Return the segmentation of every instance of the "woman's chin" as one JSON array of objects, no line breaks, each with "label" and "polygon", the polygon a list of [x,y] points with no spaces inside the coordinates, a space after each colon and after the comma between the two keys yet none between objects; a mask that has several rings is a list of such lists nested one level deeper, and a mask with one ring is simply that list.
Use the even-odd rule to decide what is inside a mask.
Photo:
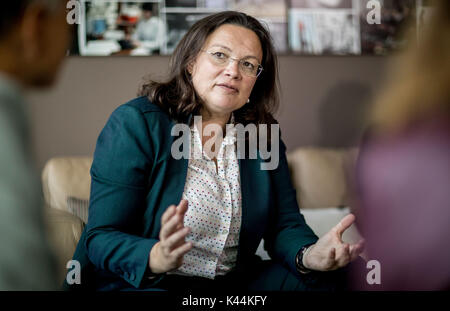
[{"label": "woman's chin", "polygon": [[210,106],[208,110],[213,111],[216,113],[230,113],[238,109],[240,107],[239,106],[236,102],[224,101],[215,101],[215,102],[209,105]]}]

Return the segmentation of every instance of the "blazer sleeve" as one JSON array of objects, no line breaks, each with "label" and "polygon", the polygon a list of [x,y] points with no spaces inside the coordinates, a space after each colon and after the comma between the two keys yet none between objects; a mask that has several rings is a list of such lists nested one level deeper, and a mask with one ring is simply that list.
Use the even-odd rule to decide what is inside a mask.
[{"label": "blazer sleeve", "polygon": [[86,229],[87,236],[85,245],[90,261],[98,268],[113,272],[135,287],[139,287],[144,276],[148,264],[149,252],[157,240],[137,236],[142,230],[142,220],[146,203],[148,176],[153,163],[153,150],[146,119],[143,113],[133,106],[125,104],[121,106],[113,112],[98,139],[91,169],[91,175],[92,179],[88,222]]},{"label": "blazer sleeve", "polygon": [[294,274],[298,274],[295,263],[295,258],[298,252],[303,246],[315,243],[319,239],[312,230],[306,223],[304,217],[300,212],[296,196],[296,191],[292,184],[286,156],[286,147],[282,140],[280,134],[279,145],[279,163],[277,168],[270,172],[273,200],[273,206],[270,217],[274,221],[270,221],[268,229],[264,238],[265,242],[265,248],[271,257],[287,266]]}]

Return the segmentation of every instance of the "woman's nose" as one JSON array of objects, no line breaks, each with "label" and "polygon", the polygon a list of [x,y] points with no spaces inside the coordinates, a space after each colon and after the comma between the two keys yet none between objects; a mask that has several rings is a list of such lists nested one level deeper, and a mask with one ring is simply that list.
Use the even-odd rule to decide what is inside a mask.
[{"label": "woman's nose", "polygon": [[233,78],[237,78],[240,77],[239,61],[234,59],[232,59],[230,58],[228,63],[225,69],[225,74]]}]

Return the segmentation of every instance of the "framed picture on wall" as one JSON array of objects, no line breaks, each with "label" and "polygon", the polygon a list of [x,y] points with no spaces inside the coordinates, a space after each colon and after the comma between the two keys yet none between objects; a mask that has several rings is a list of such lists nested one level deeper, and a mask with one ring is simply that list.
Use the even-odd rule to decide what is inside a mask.
[{"label": "framed picture on wall", "polygon": [[166,13],[167,28],[168,28],[166,49],[164,50],[165,54],[171,54],[174,50],[181,39],[191,26],[197,21],[207,16],[207,13],[193,12],[179,12],[175,13]]},{"label": "framed picture on wall", "polygon": [[401,36],[411,21],[419,22],[418,11],[425,17],[426,11],[421,9],[426,0],[132,0],[79,0],[81,15],[80,22],[76,29],[75,41],[71,50],[71,55],[92,56],[111,56],[115,55],[132,56],[170,55],[189,28],[197,21],[205,16],[226,10],[240,11],[257,18],[271,33],[276,51],[283,54],[312,55],[385,55],[402,48],[406,43]]},{"label": "framed picture on wall", "polygon": [[156,0],[134,1],[122,1],[106,0],[102,1],[88,0],[81,0],[81,19],[78,28],[77,42],[79,54],[83,56],[137,55],[147,55],[160,54],[165,45],[166,33],[166,21],[161,18],[160,13],[162,1]]},{"label": "framed picture on wall", "polygon": [[361,44],[361,53],[371,55],[386,55],[394,51],[402,49],[407,44],[403,35],[408,31],[408,27],[416,28],[415,18],[418,0],[383,0],[381,7],[381,15],[380,23],[374,23],[372,24],[368,22],[368,15],[372,9],[366,7],[370,4],[368,0],[363,0],[360,9],[360,22]]},{"label": "framed picture on wall", "polygon": [[292,0],[291,3],[291,7],[296,8],[321,9],[352,9],[353,5],[352,0]]},{"label": "framed picture on wall", "polygon": [[399,38],[405,26],[414,19],[416,0],[381,0],[377,1],[365,0],[291,0],[289,10],[289,42],[291,50],[297,53],[313,55],[322,55],[326,54],[337,55],[359,55],[364,54],[383,55],[402,47],[406,43]]},{"label": "framed picture on wall", "polygon": [[352,54],[356,55],[361,53],[360,38],[357,16],[353,14],[352,10],[345,9],[320,11],[316,11],[300,9],[291,9],[289,17],[289,40],[291,48],[294,52],[299,52],[305,54],[321,55],[326,54],[334,54],[339,55]]},{"label": "framed picture on wall", "polygon": [[277,52],[282,53],[288,52],[287,23],[287,1],[259,0],[234,0],[229,2],[230,4],[229,9],[231,10],[243,12],[256,18],[264,24],[269,30],[273,39],[274,45]]}]

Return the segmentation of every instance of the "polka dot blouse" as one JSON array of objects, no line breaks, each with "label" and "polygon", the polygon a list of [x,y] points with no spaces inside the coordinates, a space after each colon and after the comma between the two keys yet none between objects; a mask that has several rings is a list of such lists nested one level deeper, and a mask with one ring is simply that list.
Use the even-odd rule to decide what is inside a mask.
[{"label": "polka dot blouse", "polygon": [[[186,181],[182,198],[188,200],[189,207],[184,220],[184,225],[191,228],[191,232],[185,240],[193,242],[193,247],[184,257],[182,266],[173,273],[185,275],[197,276],[214,279],[216,275],[224,275],[235,267],[237,255],[242,212],[241,207],[241,193],[238,160],[236,154],[236,129],[228,130],[221,144],[216,157],[218,166],[208,155],[202,147],[201,136],[195,124],[191,128],[191,148]],[[232,115],[231,122],[235,121]]]}]

